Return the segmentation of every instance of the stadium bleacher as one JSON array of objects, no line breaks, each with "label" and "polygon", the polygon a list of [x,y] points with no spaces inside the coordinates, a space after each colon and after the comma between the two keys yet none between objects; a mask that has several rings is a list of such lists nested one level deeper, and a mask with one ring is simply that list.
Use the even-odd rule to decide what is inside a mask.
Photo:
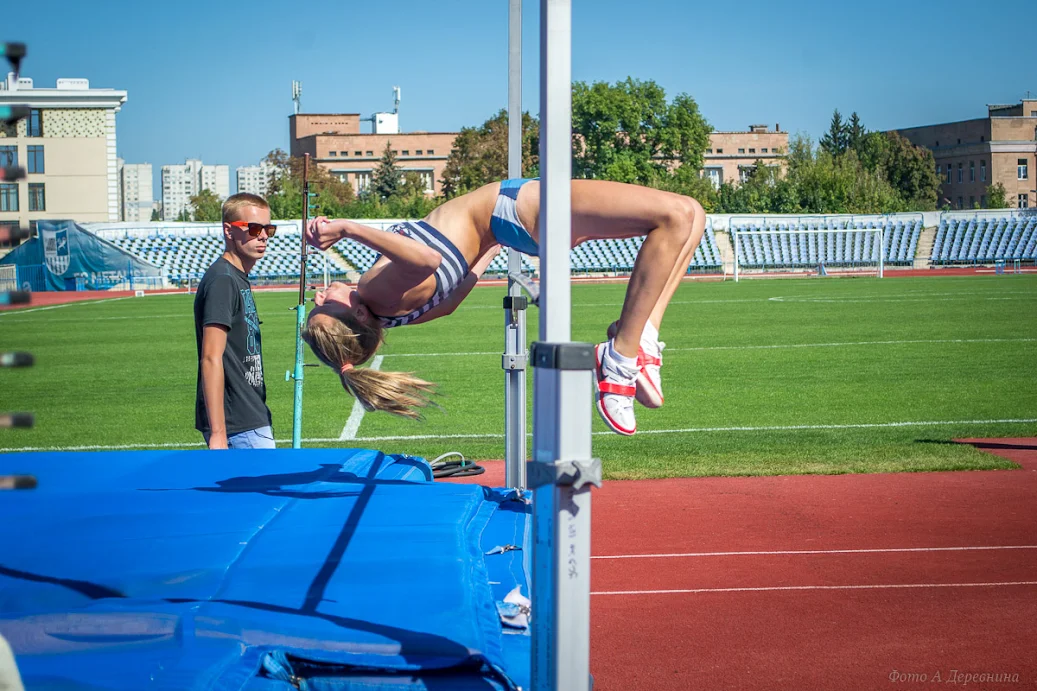
[{"label": "stadium bleacher", "polygon": [[[815,267],[821,264],[834,267],[876,264],[879,257],[875,234],[848,231],[883,229],[883,256],[885,265],[902,265],[909,266],[913,263],[922,226],[922,219],[878,218],[830,218],[778,220],[756,219],[731,224],[738,235],[738,260],[740,266],[767,268],[798,268]],[[774,234],[768,231],[815,231],[795,234]]]},{"label": "stadium bleacher", "polygon": [[1037,260],[1037,216],[1014,216],[964,217],[942,217],[936,232],[930,260],[933,265],[976,264],[1016,260],[1032,261]]},{"label": "stadium bleacher", "polygon": [[[595,240],[584,243],[572,249],[569,257],[573,273],[628,272],[632,270],[637,254],[644,240],[643,236],[618,240]],[[711,223],[707,222],[703,237],[689,264],[688,271],[696,273],[715,272],[722,271],[723,263]]]}]

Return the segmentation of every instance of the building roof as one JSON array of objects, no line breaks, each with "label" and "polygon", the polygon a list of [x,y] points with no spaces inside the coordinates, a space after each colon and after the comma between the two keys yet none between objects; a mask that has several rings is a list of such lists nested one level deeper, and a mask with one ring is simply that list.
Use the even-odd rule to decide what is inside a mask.
[{"label": "building roof", "polygon": [[105,88],[90,88],[88,79],[72,78],[58,78],[55,87],[36,87],[31,78],[17,77],[13,73],[9,73],[6,80],[0,82],[0,103],[26,105],[33,107],[50,108],[111,108],[117,112],[127,100],[127,91]]}]

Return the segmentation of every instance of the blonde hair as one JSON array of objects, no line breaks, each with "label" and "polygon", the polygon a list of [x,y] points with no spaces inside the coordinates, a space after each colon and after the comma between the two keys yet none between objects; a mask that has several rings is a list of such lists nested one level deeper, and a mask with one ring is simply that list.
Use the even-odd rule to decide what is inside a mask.
[{"label": "blonde hair", "polygon": [[239,220],[239,213],[241,209],[248,207],[256,207],[269,210],[269,203],[261,196],[249,193],[238,193],[227,198],[222,206],[222,222],[230,222]]},{"label": "blonde hair", "polygon": [[413,419],[421,419],[419,409],[433,404],[430,397],[435,393],[435,385],[416,377],[412,373],[386,372],[367,368],[359,369],[345,366],[362,364],[372,357],[384,342],[384,329],[378,321],[362,322],[353,318],[342,319],[325,315],[321,320],[311,319],[301,333],[303,339],[322,362],[338,372],[344,388],[357,399],[367,411],[382,411]]}]

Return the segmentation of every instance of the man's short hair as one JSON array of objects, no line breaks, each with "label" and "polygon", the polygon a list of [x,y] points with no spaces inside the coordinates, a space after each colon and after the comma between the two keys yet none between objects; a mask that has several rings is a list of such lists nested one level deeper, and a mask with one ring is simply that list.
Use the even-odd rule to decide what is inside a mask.
[{"label": "man's short hair", "polygon": [[222,209],[222,218],[223,222],[230,222],[239,220],[240,210],[247,207],[256,207],[269,210],[269,203],[261,196],[249,193],[238,193],[227,198],[223,204]]}]

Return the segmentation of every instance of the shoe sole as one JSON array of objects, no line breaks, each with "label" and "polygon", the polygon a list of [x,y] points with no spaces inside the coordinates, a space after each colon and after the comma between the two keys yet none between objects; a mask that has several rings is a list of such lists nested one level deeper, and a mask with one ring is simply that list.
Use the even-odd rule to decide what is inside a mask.
[{"label": "shoe sole", "polygon": [[641,405],[647,408],[653,409],[661,407],[664,402],[663,396],[642,369],[639,371],[636,384],[636,393],[635,398]]},{"label": "shoe sole", "polygon": [[625,430],[619,427],[611,420],[606,411],[603,404],[603,394],[601,394],[599,389],[598,374],[601,368],[601,352],[602,344],[595,347],[596,368],[594,374],[595,400],[595,406],[603,422],[615,433],[625,436],[633,436],[636,432],[636,427],[632,430]]}]

